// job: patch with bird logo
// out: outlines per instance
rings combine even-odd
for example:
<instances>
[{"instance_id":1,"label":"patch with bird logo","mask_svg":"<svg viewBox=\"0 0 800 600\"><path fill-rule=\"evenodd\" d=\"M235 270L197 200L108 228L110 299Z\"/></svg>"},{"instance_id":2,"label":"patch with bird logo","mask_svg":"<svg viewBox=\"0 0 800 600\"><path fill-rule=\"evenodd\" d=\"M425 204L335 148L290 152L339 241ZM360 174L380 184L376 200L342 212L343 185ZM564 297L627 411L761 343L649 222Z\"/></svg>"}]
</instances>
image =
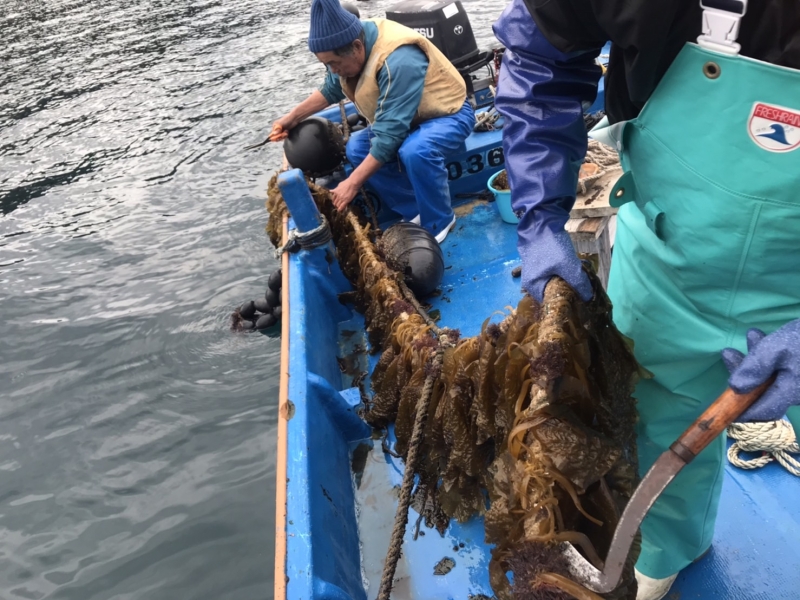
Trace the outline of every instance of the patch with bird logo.
<instances>
[{"instance_id":1,"label":"patch with bird logo","mask_svg":"<svg viewBox=\"0 0 800 600\"><path fill-rule=\"evenodd\" d=\"M788 152L800 148L800 111L783 107L768 104L756 101L751 112L748 127L750 137L760 147L771 152Z\"/></svg>"}]
</instances>

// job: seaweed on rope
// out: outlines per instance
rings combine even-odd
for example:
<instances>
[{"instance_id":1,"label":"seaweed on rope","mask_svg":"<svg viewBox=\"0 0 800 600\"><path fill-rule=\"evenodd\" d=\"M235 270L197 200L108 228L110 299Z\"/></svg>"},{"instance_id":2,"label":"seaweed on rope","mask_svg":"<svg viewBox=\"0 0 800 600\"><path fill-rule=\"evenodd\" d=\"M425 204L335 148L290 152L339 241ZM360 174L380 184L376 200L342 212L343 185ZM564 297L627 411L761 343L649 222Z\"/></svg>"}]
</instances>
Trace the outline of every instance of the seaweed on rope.
<instances>
[{"instance_id":1,"label":"seaweed on rope","mask_svg":"<svg viewBox=\"0 0 800 600\"><path fill-rule=\"evenodd\" d=\"M632 392L641 373L627 341L612 324L610 303L595 274L588 270L595 292L592 302L583 303L565 282L554 278L548 285L541 306L527 295L496 324L486 319L478 336L460 339L445 352L430 402L413 506L429 526L443 532L452 517L462 522L478 514L484 517L486 542L494 545L489 570L492 587L499 599L634 599L637 591L632 567L638 554L638 542L630 553L620 586L614 592L599 596L572 582L558 546L569 541L596 565L606 553L620 514L638 482L635 434L636 408ZM383 352L372 375L372 398L362 417L376 429L395 423L396 452L405 458L420 395L437 345L430 321L417 311L400 274L388 267L375 243L376 233L358 211L336 212L326 189L308 183L315 201L330 223L341 269L356 288L357 308L364 312L370 344ZM267 206L271 217L267 229L274 244L285 209L274 177L269 185ZM506 572L514 572L512 585Z\"/></svg>"}]
</instances>

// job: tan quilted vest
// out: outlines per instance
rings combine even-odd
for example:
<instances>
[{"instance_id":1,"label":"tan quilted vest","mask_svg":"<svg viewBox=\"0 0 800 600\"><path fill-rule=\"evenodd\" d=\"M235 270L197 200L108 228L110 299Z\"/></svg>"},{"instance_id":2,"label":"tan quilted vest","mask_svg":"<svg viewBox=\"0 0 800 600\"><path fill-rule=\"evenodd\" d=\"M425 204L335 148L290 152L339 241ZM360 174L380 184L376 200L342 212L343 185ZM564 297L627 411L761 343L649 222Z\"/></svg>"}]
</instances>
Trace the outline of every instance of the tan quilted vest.
<instances>
[{"instance_id":1,"label":"tan quilted vest","mask_svg":"<svg viewBox=\"0 0 800 600\"><path fill-rule=\"evenodd\" d=\"M462 77L441 51L424 37L413 30L393 21L382 19L371 19L378 26L378 36L359 78L340 78L341 85L345 94L356 106L360 114L367 118L370 123L374 122L378 107L379 91L377 74L389 54L402 45L416 44L426 55L429 62L421 101L411 125L437 117L453 114L460 110L466 99L466 86Z\"/></svg>"}]
</instances>

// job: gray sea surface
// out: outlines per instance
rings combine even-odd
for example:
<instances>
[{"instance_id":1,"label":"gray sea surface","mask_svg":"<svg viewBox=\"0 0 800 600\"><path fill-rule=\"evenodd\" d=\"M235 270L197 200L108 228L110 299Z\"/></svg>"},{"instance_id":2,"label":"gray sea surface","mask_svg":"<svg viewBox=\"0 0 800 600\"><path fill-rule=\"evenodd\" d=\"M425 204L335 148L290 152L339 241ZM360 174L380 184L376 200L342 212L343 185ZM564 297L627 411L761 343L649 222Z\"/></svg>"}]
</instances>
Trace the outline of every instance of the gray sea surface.
<instances>
[{"instance_id":1,"label":"gray sea surface","mask_svg":"<svg viewBox=\"0 0 800 600\"><path fill-rule=\"evenodd\" d=\"M277 394L280 340L229 331L229 316L235 305L263 294L268 276L277 265L265 232L265 185L281 161L280 145L244 153L243 147L265 138L272 121L319 85L325 72L306 47L309 0L0 0L0 431L0 599L146 600L189 599L239 600L272 598ZM490 28L506 1L464 1L481 47L495 43ZM392 1L359 2L363 17L382 16Z\"/></svg>"}]
</instances>

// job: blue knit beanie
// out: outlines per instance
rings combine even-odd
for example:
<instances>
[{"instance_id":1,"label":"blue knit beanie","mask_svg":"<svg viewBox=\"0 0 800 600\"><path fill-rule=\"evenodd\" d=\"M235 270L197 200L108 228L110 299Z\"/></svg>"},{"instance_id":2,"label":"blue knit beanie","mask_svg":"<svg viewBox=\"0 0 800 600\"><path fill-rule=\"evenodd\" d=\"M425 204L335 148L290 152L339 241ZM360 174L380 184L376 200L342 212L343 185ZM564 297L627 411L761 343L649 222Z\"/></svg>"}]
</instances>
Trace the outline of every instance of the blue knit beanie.
<instances>
[{"instance_id":1,"label":"blue knit beanie","mask_svg":"<svg viewBox=\"0 0 800 600\"><path fill-rule=\"evenodd\" d=\"M313 0L311 8L310 28L308 42L310 51L315 53L332 51L347 45L359 37L362 30L362 24L356 16L341 7L339 0Z\"/></svg>"}]
</instances>

